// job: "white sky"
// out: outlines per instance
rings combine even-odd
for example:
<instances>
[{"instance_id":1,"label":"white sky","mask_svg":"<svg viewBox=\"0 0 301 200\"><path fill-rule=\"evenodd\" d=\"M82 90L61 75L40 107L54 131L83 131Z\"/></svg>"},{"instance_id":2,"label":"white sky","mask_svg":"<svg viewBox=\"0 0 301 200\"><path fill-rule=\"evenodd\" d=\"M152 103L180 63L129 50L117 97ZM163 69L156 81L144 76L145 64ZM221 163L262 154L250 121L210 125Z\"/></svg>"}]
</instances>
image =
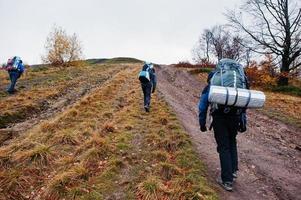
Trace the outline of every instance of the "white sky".
<instances>
[{"instance_id":1,"label":"white sky","mask_svg":"<svg viewBox=\"0 0 301 200\"><path fill-rule=\"evenodd\" d=\"M44 53L44 46L46 38L54 24L62 27L66 30L68 34L76 33L83 45L85 58L133 57L157 63L173 63L184 60L191 60L191 51L203 29L208 28L214 25L226 23L226 20L223 14L227 8L232 8L237 7L241 4L242 0L0 0L0 63L4 62L10 57L16 55L20 56L27 63L32 64L41 63L41 57Z\"/></svg>"}]
</instances>

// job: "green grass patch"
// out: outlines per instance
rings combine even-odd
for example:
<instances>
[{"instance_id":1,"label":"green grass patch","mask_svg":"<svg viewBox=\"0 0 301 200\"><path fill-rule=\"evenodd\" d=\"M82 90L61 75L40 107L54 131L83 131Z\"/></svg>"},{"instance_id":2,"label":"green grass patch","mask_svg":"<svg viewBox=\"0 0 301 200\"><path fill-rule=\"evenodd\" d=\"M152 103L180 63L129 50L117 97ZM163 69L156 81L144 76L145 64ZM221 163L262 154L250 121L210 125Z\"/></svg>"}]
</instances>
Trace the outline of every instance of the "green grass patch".
<instances>
[{"instance_id":1,"label":"green grass patch","mask_svg":"<svg viewBox=\"0 0 301 200\"><path fill-rule=\"evenodd\" d=\"M260 109L258 111L270 117L283 122L284 123L292 126L295 127L301 128L301 121L298 119L291 117L288 115L284 115L282 112L271 109Z\"/></svg>"},{"instance_id":2,"label":"green grass patch","mask_svg":"<svg viewBox=\"0 0 301 200\"><path fill-rule=\"evenodd\" d=\"M106 60L105 64L106 63L109 64L128 63L140 63L144 62L140 60L135 58L123 57L118 57L114 58Z\"/></svg>"},{"instance_id":3,"label":"green grass patch","mask_svg":"<svg viewBox=\"0 0 301 200\"><path fill-rule=\"evenodd\" d=\"M280 86L272 87L271 90L272 92L276 92L290 95L301 97L301 88L296 86L290 85L286 86Z\"/></svg>"},{"instance_id":4,"label":"green grass patch","mask_svg":"<svg viewBox=\"0 0 301 200\"><path fill-rule=\"evenodd\" d=\"M195 75L195 74L204 73L209 73L215 69L209 68L199 68L197 69L193 69L189 70L189 73Z\"/></svg>"}]
</instances>

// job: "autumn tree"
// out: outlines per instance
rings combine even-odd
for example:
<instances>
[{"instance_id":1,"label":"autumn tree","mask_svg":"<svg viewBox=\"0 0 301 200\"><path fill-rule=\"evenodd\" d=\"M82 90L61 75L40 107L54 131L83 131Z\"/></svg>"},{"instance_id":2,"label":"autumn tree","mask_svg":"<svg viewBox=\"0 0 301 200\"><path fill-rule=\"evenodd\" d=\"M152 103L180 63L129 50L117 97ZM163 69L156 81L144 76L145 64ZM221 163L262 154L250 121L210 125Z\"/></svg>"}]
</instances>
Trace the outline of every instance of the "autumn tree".
<instances>
[{"instance_id":1,"label":"autumn tree","mask_svg":"<svg viewBox=\"0 0 301 200\"><path fill-rule=\"evenodd\" d=\"M55 26L48 36L46 40L45 48L46 50L46 55L42 57L43 62L46 64L50 64L57 67L66 67L74 64L81 59L82 59L82 47L81 43L78 39L77 35L75 33L72 35L67 35L66 31L60 27Z\"/></svg>"},{"instance_id":2,"label":"autumn tree","mask_svg":"<svg viewBox=\"0 0 301 200\"><path fill-rule=\"evenodd\" d=\"M254 51L261 54L270 54L279 59L280 75L278 81L278 85L288 85L288 74L301 66L300 58L298 59L301 55L301 9L296 0L246 0L244 6L237 12L232 10L227 13L227 17L231 23L237 30L241 30L252 42L248 43L248 47Z\"/></svg>"},{"instance_id":3,"label":"autumn tree","mask_svg":"<svg viewBox=\"0 0 301 200\"><path fill-rule=\"evenodd\" d=\"M248 77L248 82L249 80L250 85L255 86L263 87L265 88L269 88L273 87L277 85L277 82L275 74L275 65L273 57L271 55L267 54L268 55L265 55L263 60L258 63L259 62L253 61L250 64L250 65L245 68L245 71Z\"/></svg>"}]
</instances>

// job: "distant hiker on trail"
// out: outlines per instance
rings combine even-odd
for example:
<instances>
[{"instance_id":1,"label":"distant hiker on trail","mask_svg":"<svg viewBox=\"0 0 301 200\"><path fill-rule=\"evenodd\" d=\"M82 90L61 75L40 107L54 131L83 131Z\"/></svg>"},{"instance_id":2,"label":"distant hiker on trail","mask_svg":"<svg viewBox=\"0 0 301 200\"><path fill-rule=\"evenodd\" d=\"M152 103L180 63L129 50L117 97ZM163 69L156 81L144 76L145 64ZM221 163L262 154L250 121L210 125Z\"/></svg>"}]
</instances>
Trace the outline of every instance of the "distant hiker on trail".
<instances>
[{"instance_id":1,"label":"distant hiker on trail","mask_svg":"<svg viewBox=\"0 0 301 200\"><path fill-rule=\"evenodd\" d=\"M18 79L20 78L24 71L24 66L22 61L20 57L19 57L16 56L11 59L8 59L7 64L3 66L4 69L8 71L9 77L11 82L7 90L7 91L9 94L13 94L16 90L15 91L15 86Z\"/></svg>"},{"instance_id":2,"label":"distant hiker on trail","mask_svg":"<svg viewBox=\"0 0 301 200\"><path fill-rule=\"evenodd\" d=\"M145 62L145 63L142 68L142 69L139 74L139 79L141 83L142 90L144 95L144 108L147 113L148 111L149 113L150 109L151 93L154 93L156 88L157 81L155 72L154 65L151 63Z\"/></svg>"},{"instance_id":3,"label":"distant hiker on trail","mask_svg":"<svg viewBox=\"0 0 301 200\"><path fill-rule=\"evenodd\" d=\"M215 104L208 101L210 91L210 87L215 85L224 87L231 87L237 91L239 87L247 89L249 88L247 80L242 67L239 63L229 59L223 59L219 61L215 70L209 73L207 80L208 85L203 89L199 103L199 120L200 130L203 132L207 131L206 122L207 110L210 104L210 112L213 119L210 129L213 127L214 131L214 135L217 145L217 151L219 155L221 167L221 176L217 180L220 185L227 191L233 191L233 182L237 177L238 166L237 145L236 140L237 132L246 132L246 108L233 106L238 101L238 91L234 97L230 107L227 103L229 96L229 92L227 89L227 99L225 105Z\"/></svg>"}]
</instances>

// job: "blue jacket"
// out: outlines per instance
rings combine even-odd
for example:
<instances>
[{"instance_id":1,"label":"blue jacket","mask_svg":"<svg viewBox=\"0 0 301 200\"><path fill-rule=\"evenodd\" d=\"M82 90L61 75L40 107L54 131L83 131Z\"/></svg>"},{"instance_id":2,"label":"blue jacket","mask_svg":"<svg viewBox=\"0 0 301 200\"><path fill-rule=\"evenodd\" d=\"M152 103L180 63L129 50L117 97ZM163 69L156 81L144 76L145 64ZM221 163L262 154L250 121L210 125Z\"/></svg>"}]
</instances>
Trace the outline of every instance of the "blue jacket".
<instances>
[{"instance_id":1,"label":"blue jacket","mask_svg":"<svg viewBox=\"0 0 301 200\"><path fill-rule=\"evenodd\" d=\"M209 105L208 98L209 94L210 84L208 84L203 90L201 94L198 106L199 110L199 125L201 126L205 126L206 124L207 112Z\"/></svg>"}]
</instances>

